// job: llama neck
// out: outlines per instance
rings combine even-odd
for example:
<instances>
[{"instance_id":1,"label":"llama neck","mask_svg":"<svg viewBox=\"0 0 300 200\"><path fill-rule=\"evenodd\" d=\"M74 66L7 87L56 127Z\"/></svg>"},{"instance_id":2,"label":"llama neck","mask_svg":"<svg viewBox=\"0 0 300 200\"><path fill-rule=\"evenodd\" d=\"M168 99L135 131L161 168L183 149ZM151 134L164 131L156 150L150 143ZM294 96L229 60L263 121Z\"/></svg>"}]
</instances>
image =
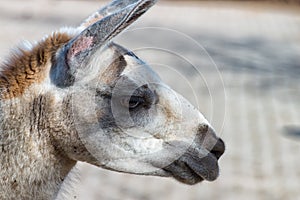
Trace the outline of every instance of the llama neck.
<instances>
[{"instance_id":1,"label":"llama neck","mask_svg":"<svg viewBox=\"0 0 300 200\"><path fill-rule=\"evenodd\" d=\"M2 102L0 113L1 122L0 131L0 163L0 197L6 199L54 199L64 179L76 163L76 161L69 159L64 152L57 148L49 132L51 124L47 115L51 115L48 104L49 99L42 96L38 96L29 104L24 103L17 100L8 104Z\"/></svg>"}]
</instances>

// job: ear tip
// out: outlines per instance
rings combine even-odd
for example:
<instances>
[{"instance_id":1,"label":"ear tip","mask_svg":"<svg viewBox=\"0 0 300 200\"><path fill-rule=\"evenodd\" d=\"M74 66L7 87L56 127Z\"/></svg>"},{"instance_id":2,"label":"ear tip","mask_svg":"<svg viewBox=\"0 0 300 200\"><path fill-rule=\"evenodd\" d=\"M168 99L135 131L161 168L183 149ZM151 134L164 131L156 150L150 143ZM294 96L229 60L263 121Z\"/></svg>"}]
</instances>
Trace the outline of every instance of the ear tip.
<instances>
[{"instance_id":1,"label":"ear tip","mask_svg":"<svg viewBox=\"0 0 300 200\"><path fill-rule=\"evenodd\" d=\"M152 6L157 3L158 0L140 0L143 2L144 1L146 3L147 3L151 6Z\"/></svg>"},{"instance_id":2,"label":"ear tip","mask_svg":"<svg viewBox=\"0 0 300 200\"><path fill-rule=\"evenodd\" d=\"M94 13L81 23L80 27L84 27L85 28L108 16L127 8L136 5L143 5L144 9L147 10L155 4L158 0L113 0L112 2L107 5L101 8L95 13Z\"/></svg>"},{"instance_id":3,"label":"ear tip","mask_svg":"<svg viewBox=\"0 0 300 200\"><path fill-rule=\"evenodd\" d=\"M144 13L154 5L156 5L154 4L158 1L156 0L140 0L135 3L128 6L128 7L132 7L135 9L133 9L134 11L132 12L136 12L139 13L139 11L141 16Z\"/></svg>"}]
</instances>

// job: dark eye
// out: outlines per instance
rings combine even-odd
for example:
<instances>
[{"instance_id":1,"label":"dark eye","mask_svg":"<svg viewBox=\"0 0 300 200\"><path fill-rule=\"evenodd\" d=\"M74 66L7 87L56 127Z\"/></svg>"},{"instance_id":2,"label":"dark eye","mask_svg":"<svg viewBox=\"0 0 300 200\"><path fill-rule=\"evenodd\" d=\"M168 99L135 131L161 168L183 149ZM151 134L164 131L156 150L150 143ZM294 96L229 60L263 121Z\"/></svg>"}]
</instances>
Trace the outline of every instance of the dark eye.
<instances>
[{"instance_id":1,"label":"dark eye","mask_svg":"<svg viewBox=\"0 0 300 200\"><path fill-rule=\"evenodd\" d=\"M144 98L136 96L132 96L129 101L129 106L128 104L129 109L134 109L144 104L145 102Z\"/></svg>"},{"instance_id":2,"label":"dark eye","mask_svg":"<svg viewBox=\"0 0 300 200\"><path fill-rule=\"evenodd\" d=\"M156 103L157 101L157 96L155 92L154 90L154 92L149 89L148 85L144 85L136 89L131 95L131 96L127 95L121 96L120 102L122 106L128 109L129 109L129 111L137 110L139 108L150 109L152 105Z\"/></svg>"},{"instance_id":3,"label":"dark eye","mask_svg":"<svg viewBox=\"0 0 300 200\"><path fill-rule=\"evenodd\" d=\"M135 109L145 104L145 99L143 97L135 96L131 96L128 102L128 97L126 100L126 98L121 101L121 104L125 107L129 108L131 110Z\"/></svg>"}]
</instances>

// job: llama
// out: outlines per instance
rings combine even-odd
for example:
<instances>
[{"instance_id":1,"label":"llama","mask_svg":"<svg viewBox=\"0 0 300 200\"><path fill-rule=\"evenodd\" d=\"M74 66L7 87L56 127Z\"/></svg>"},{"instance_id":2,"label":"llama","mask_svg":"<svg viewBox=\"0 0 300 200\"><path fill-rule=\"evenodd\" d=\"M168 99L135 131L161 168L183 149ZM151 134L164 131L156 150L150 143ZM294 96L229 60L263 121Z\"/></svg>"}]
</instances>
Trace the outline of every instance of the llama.
<instances>
[{"instance_id":1,"label":"llama","mask_svg":"<svg viewBox=\"0 0 300 200\"><path fill-rule=\"evenodd\" d=\"M224 152L224 142L216 136L215 131L201 113L180 95L167 86L153 70L132 52L112 42L112 39L136 20L151 7L155 4L156 0L115 0L92 15L77 28L62 29L53 33L34 45L28 45L17 50L1 65L0 82L0 199L55 199L65 178L78 161L85 162L106 169L126 173L166 177L172 177L185 184L193 185L204 180L213 181L218 177L219 171L218 160Z\"/></svg>"}]
</instances>

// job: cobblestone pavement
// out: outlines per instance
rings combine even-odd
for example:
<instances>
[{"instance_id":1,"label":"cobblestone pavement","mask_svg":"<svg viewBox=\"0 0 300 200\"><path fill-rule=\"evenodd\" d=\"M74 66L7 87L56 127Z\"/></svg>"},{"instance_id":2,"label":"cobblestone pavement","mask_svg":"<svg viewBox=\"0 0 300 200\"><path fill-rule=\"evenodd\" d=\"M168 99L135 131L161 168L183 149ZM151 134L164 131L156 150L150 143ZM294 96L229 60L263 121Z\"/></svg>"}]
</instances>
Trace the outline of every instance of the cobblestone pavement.
<instances>
[{"instance_id":1,"label":"cobblestone pavement","mask_svg":"<svg viewBox=\"0 0 300 200\"><path fill-rule=\"evenodd\" d=\"M218 180L212 183L204 182L195 186L185 186L171 179L120 174L100 169L83 163L78 164L82 181L78 186L79 194L76 199L131 200L175 200L179 199L196 200L232 199L251 200L255 199L262 200L300 199L300 95L299 81L300 77L300 15L294 10L263 5L264 7L211 3L196 3L190 4L161 2L118 39L118 42L129 48L134 49L138 56L152 64L166 82L197 105L210 120L226 143L227 151L220 161L221 175ZM65 25L74 25L105 2L55 1L14 1L0 3L0 24L2 28L0 34L0 59L9 53L8 49L23 39L33 41Z\"/></svg>"}]
</instances>

